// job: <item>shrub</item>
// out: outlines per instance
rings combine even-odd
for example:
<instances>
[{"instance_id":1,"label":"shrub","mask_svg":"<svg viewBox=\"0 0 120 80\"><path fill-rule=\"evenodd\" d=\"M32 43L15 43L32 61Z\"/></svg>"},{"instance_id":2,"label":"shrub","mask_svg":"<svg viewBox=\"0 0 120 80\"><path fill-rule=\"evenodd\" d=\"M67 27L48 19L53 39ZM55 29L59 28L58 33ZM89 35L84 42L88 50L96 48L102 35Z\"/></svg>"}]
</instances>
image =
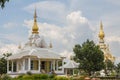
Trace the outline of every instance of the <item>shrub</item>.
<instances>
[{"instance_id":1,"label":"shrub","mask_svg":"<svg viewBox=\"0 0 120 80\"><path fill-rule=\"evenodd\" d=\"M88 76L88 73L87 73L83 71L81 73L82 76Z\"/></svg>"},{"instance_id":2,"label":"shrub","mask_svg":"<svg viewBox=\"0 0 120 80\"><path fill-rule=\"evenodd\" d=\"M24 75L22 78L22 80L33 80L33 77L30 75Z\"/></svg>"},{"instance_id":3,"label":"shrub","mask_svg":"<svg viewBox=\"0 0 120 80\"><path fill-rule=\"evenodd\" d=\"M74 78L69 78L61 76L56 76L52 74L51 75L43 74L33 74L31 75L21 75L17 77L12 79L13 80L84 80L84 75L83 77L79 77L79 76L76 78L72 77Z\"/></svg>"},{"instance_id":4,"label":"shrub","mask_svg":"<svg viewBox=\"0 0 120 80\"><path fill-rule=\"evenodd\" d=\"M20 78L21 78L25 75L23 74L22 74L17 77Z\"/></svg>"},{"instance_id":5,"label":"shrub","mask_svg":"<svg viewBox=\"0 0 120 80\"><path fill-rule=\"evenodd\" d=\"M27 73L28 75L32 75L32 74L29 70Z\"/></svg>"},{"instance_id":6,"label":"shrub","mask_svg":"<svg viewBox=\"0 0 120 80\"><path fill-rule=\"evenodd\" d=\"M56 75L52 74L49 75L50 80L51 78L55 78Z\"/></svg>"},{"instance_id":7,"label":"shrub","mask_svg":"<svg viewBox=\"0 0 120 80\"><path fill-rule=\"evenodd\" d=\"M74 77L70 80L84 80L85 78L85 76L76 76L78 77Z\"/></svg>"},{"instance_id":8,"label":"shrub","mask_svg":"<svg viewBox=\"0 0 120 80\"><path fill-rule=\"evenodd\" d=\"M36 80L36 79L40 79L40 74L33 74L32 77Z\"/></svg>"},{"instance_id":9,"label":"shrub","mask_svg":"<svg viewBox=\"0 0 120 80\"><path fill-rule=\"evenodd\" d=\"M66 77L57 76L53 79L56 80L70 80Z\"/></svg>"},{"instance_id":10,"label":"shrub","mask_svg":"<svg viewBox=\"0 0 120 80\"><path fill-rule=\"evenodd\" d=\"M1 77L1 80L12 80L12 79L9 75L5 74L4 73Z\"/></svg>"},{"instance_id":11,"label":"shrub","mask_svg":"<svg viewBox=\"0 0 120 80\"><path fill-rule=\"evenodd\" d=\"M48 79L48 75L46 74L40 74L40 79Z\"/></svg>"},{"instance_id":12,"label":"shrub","mask_svg":"<svg viewBox=\"0 0 120 80\"><path fill-rule=\"evenodd\" d=\"M47 74L35 74L31 75L23 76L24 79L29 79L38 80L45 79L45 80L49 78Z\"/></svg>"},{"instance_id":13,"label":"shrub","mask_svg":"<svg viewBox=\"0 0 120 80\"><path fill-rule=\"evenodd\" d=\"M12 79L14 80L22 80L22 79L24 75L25 74L22 74L14 78Z\"/></svg>"}]
</instances>

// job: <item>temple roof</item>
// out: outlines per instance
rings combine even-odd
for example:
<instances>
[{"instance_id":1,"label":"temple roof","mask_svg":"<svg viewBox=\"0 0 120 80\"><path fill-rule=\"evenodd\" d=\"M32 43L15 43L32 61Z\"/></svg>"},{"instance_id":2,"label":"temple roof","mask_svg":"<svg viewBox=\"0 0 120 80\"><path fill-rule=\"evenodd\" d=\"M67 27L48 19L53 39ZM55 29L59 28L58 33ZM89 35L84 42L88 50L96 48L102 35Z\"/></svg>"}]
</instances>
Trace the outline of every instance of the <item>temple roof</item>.
<instances>
[{"instance_id":1,"label":"temple roof","mask_svg":"<svg viewBox=\"0 0 120 80\"><path fill-rule=\"evenodd\" d=\"M62 68L62 67L65 68L78 68L79 67L79 63L74 62L76 61L71 60L69 61L64 65L61 67L60 68Z\"/></svg>"},{"instance_id":2,"label":"temple roof","mask_svg":"<svg viewBox=\"0 0 120 80\"><path fill-rule=\"evenodd\" d=\"M8 56L8 60L17 59L21 59L21 58L30 56L39 58L40 59L62 59L62 56L48 49L46 49L40 48L42 49L38 48L28 48L30 49L26 49L19 52L9 57Z\"/></svg>"}]
</instances>

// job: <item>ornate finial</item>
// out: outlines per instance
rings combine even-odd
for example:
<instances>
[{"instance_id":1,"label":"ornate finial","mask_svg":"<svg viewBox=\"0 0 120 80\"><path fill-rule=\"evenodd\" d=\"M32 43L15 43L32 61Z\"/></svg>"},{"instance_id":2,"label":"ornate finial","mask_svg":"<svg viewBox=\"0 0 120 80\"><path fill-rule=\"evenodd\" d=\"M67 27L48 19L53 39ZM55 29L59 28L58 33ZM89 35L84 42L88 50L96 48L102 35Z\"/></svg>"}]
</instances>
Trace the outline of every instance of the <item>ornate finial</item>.
<instances>
[{"instance_id":1,"label":"ornate finial","mask_svg":"<svg viewBox=\"0 0 120 80\"><path fill-rule=\"evenodd\" d=\"M105 35L104 34L102 21L100 23L100 27L99 38L102 39L103 39Z\"/></svg>"},{"instance_id":2,"label":"ornate finial","mask_svg":"<svg viewBox=\"0 0 120 80\"><path fill-rule=\"evenodd\" d=\"M35 7L34 18L34 24L32 28L32 34L38 34L39 32L38 33L39 29L37 24L37 20L36 17L37 19L36 9Z\"/></svg>"},{"instance_id":3,"label":"ornate finial","mask_svg":"<svg viewBox=\"0 0 120 80\"><path fill-rule=\"evenodd\" d=\"M101 20L100 25L100 30L103 30L103 25Z\"/></svg>"},{"instance_id":4,"label":"ornate finial","mask_svg":"<svg viewBox=\"0 0 120 80\"><path fill-rule=\"evenodd\" d=\"M53 46L51 42L51 40L49 46L51 49Z\"/></svg>"}]
</instances>

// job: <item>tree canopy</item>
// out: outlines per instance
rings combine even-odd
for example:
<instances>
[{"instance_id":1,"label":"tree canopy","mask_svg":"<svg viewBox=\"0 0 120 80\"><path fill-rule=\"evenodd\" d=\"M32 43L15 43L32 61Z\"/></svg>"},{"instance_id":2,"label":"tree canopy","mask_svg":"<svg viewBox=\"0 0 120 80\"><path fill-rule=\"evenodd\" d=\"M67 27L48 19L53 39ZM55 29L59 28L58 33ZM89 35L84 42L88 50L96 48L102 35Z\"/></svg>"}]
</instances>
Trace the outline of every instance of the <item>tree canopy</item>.
<instances>
[{"instance_id":1,"label":"tree canopy","mask_svg":"<svg viewBox=\"0 0 120 80\"><path fill-rule=\"evenodd\" d=\"M111 60L107 59L109 60L105 60L105 65L107 70L113 70L115 66L114 65L114 64Z\"/></svg>"},{"instance_id":2,"label":"tree canopy","mask_svg":"<svg viewBox=\"0 0 120 80\"><path fill-rule=\"evenodd\" d=\"M116 72L119 73L120 73L120 64L119 62L116 66Z\"/></svg>"},{"instance_id":3,"label":"tree canopy","mask_svg":"<svg viewBox=\"0 0 120 80\"><path fill-rule=\"evenodd\" d=\"M6 2L10 1L8 0L0 0L0 4L1 8L4 8Z\"/></svg>"},{"instance_id":4,"label":"tree canopy","mask_svg":"<svg viewBox=\"0 0 120 80\"><path fill-rule=\"evenodd\" d=\"M3 56L0 60L0 74L3 74L7 72L7 62L6 58L10 56L11 55L13 54L9 53L5 53L7 54L3 54Z\"/></svg>"},{"instance_id":5,"label":"tree canopy","mask_svg":"<svg viewBox=\"0 0 120 80\"><path fill-rule=\"evenodd\" d=\"M99 45L98 47L93 41L86 40L88 41L85 42L81 45L78 44L74 46L76 47L73 48L73 50L75 54L75 59L80 63L79 68L82 69L90 75L91 75L91 72L95 73L93 72L98 71L99 71L103 69L104 69L105 65L104 64L104 55L100 48L99 49Z\"/></svg>"}]
</instances>

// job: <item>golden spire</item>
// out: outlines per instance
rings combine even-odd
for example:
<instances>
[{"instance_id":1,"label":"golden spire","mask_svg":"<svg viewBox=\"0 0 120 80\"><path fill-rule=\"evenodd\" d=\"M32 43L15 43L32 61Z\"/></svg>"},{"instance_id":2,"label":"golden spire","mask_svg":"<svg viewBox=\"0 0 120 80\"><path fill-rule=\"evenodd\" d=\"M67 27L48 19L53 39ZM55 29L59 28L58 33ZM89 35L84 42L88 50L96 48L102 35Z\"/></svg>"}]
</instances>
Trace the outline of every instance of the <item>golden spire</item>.
<instances>
[{"instance_id":1,"label":"golden spire","mask_svg":"<svg viewBox=\"0 0 120 80\"><path fill-rule=\"evenodd\" d=\"M100 26L99 37L101 39L103 39L105 35L103 29L103 25L101 20Z\"/></svg>"},{"instance_id":2,"label":"golden spire","mask_svg":"<svg viewBox=\"0 0 120 80\"><path fill-rule=\"evenodd\" d=\"M39 32L38 33L39 29L37 23L36 17L37 18L36 10L35 8L34 17L34 24L32 28L32 34L38 34Z\"/></svg>"}]
</instances>

